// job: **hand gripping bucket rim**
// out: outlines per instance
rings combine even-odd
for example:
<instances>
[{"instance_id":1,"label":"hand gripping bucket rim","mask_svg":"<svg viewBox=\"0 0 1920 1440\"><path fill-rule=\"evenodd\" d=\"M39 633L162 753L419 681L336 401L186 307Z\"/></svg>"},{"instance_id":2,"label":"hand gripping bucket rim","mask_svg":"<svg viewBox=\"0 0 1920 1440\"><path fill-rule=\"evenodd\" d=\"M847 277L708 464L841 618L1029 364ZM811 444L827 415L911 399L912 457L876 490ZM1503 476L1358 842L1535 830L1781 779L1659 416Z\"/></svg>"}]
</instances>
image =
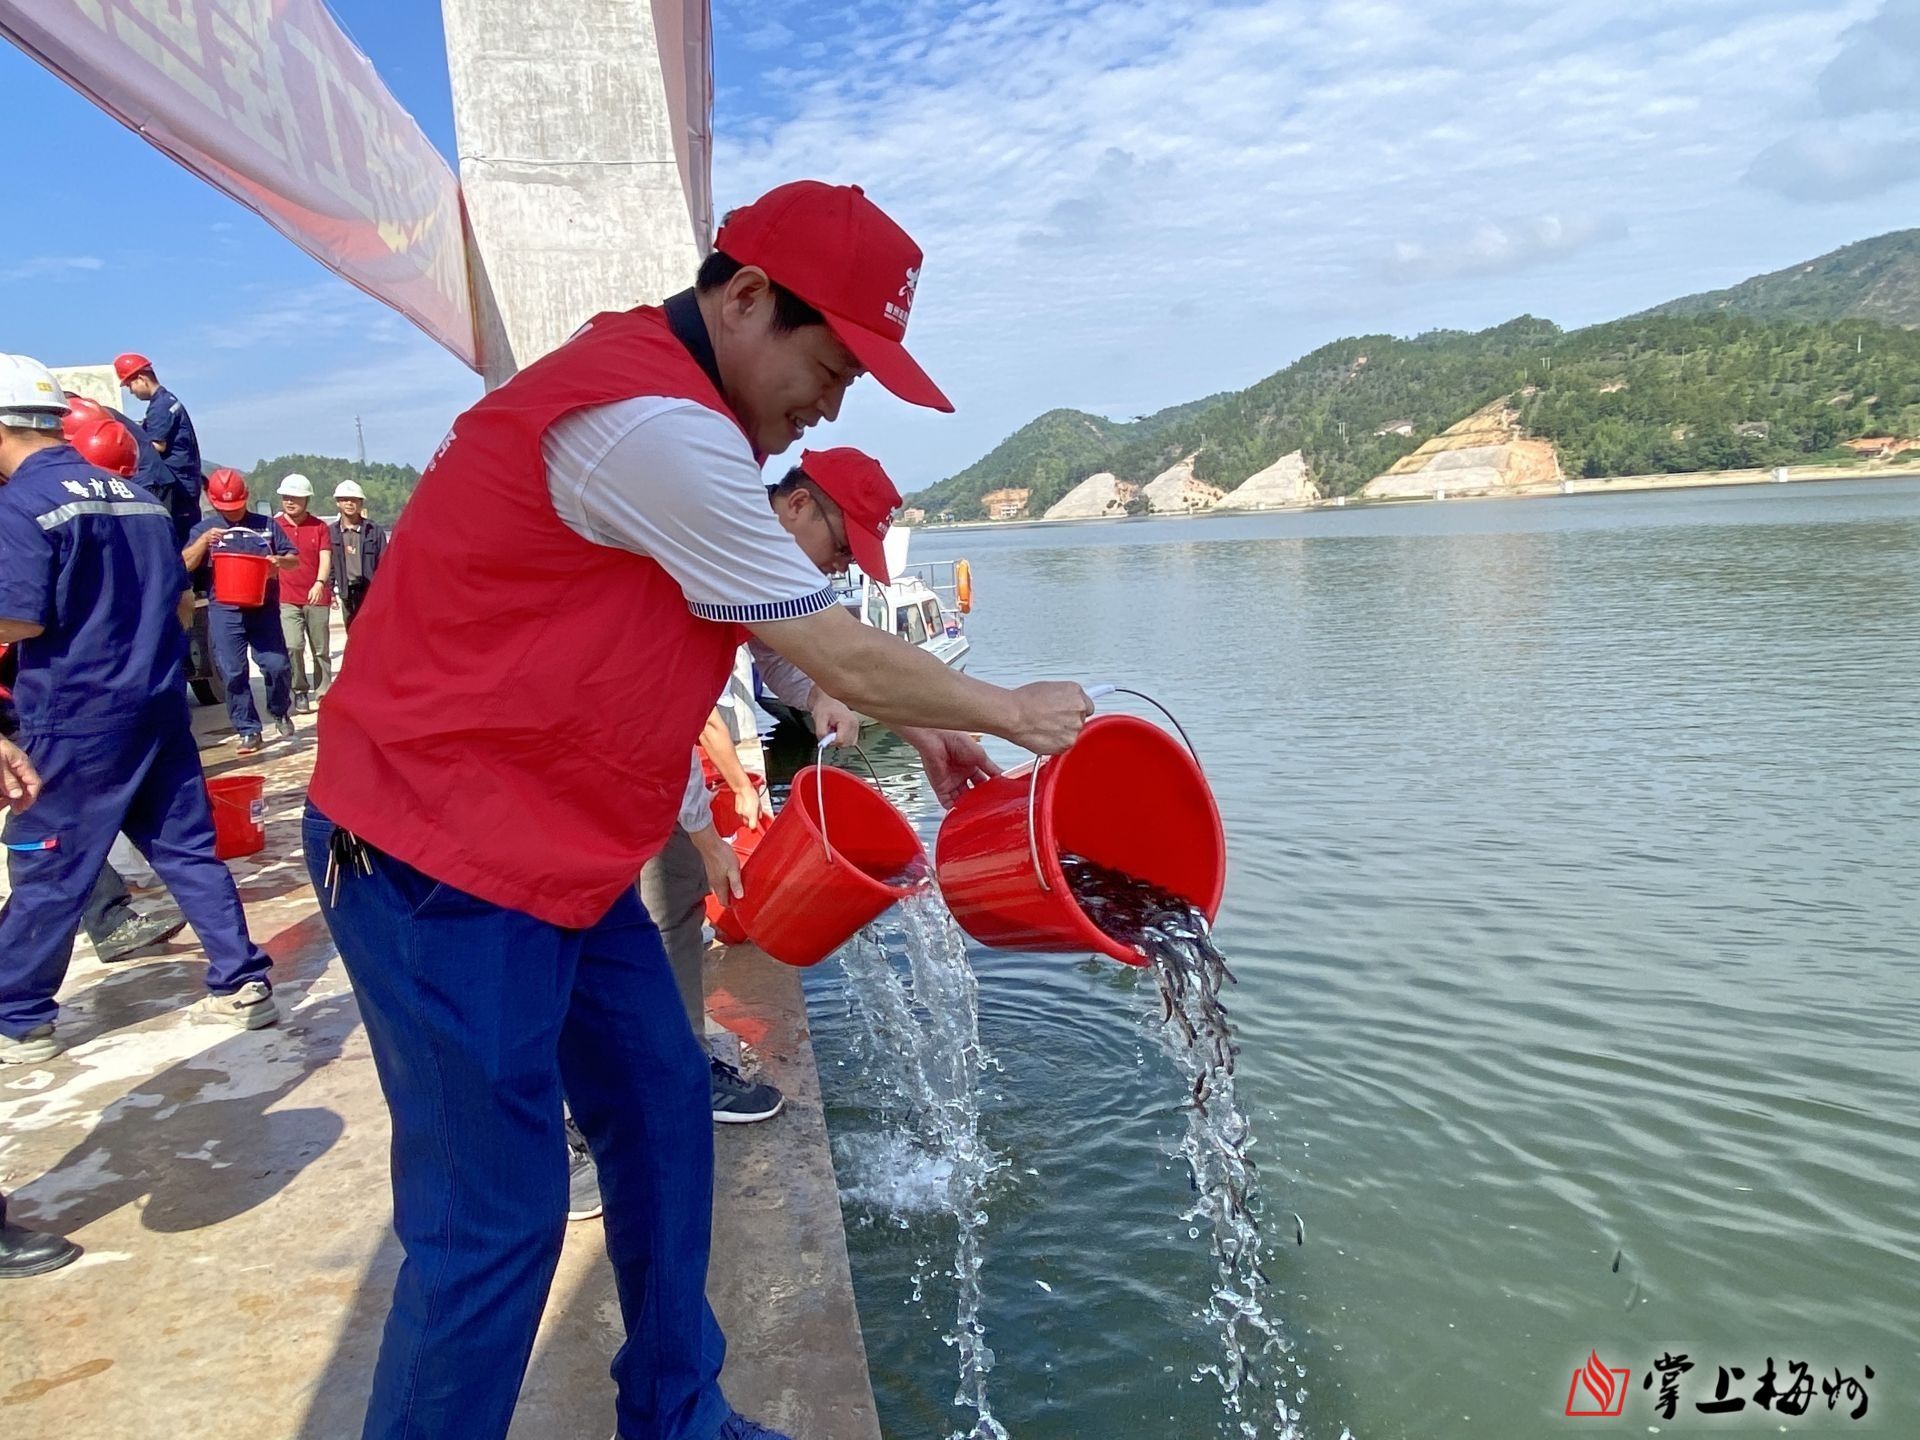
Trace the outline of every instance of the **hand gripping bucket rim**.
<instances>
[{"instance_id":1,"label":"hand gripping bucket rim","mask_svg":"<svg viewBox=\"0 0 1920 1440\"><path fill-rule=\"evenodd\" d=\"M1040 757L963 795L941 826L935 861L941 890L954 917L973 939L990 946L1044 952L1095 951L1127 964L1143 964L1140 955L1095 927L1069 888L1059 857L1065 850L1159 885L1197 904L1210 921L1217 916L1226 878L1225 838L1216 803L1180 722L1149 697L1127 690L1161 709L1181 735L1179 741L1149 721L1125 714L1095 716L1068 750L1056 757Z\"/></svg>"},{"instance_id":2,"label":"hand gripping bucket rim","mask_svg":"<svg viewBox=\"0 0 1920 1440\"><path fill-rule=\"evenodd\" d=\"M730 907L750 939L773 958L797 967L811 966L826 957L919 884L892 884L879 876L899 874L927 856L913 828L877 787L843 770L817 763L796 773L786 800L742 869L743 896ZM832 794L835 814L830 827L824 824L828 794Z\"/></svg>"}]
</instances>

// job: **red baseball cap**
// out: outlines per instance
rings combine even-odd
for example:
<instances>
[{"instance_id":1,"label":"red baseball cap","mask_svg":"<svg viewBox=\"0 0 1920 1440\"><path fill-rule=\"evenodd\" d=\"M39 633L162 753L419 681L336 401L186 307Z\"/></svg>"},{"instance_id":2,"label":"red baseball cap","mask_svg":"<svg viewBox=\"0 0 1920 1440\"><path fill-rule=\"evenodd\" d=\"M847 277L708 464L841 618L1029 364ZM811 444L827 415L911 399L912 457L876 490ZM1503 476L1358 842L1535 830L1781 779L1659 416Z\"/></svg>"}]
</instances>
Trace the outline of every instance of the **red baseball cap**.
<instances>
[{"instance_id":1,"label":"red baseball cap","mask_svg":"<svg viewBox=\"0 0 1920 1440\"><path fill-rule=\"evenodd\" d=\"M714 247L742 265L759 267L769 278L822 313L831 332L886 389L910 403L951 413L953 405L906 351L902 343L922 264L922 250L857 186L835 186L809 179L785 184L723 218Z\"/></svg>"},{"instance_id":2,"label":"red baseball cap","mask_svg":"<svg viewBox=\"0 0 1920 1440\"><path fill-rule=\"evenodd\" d=\"M884 584L890 581L883 540L891 528L893 513L903 499L877 460L848 446L819 451L802 451L799 469L840 506L849 548L862 571Z\"/></svg>"}]
</instances>

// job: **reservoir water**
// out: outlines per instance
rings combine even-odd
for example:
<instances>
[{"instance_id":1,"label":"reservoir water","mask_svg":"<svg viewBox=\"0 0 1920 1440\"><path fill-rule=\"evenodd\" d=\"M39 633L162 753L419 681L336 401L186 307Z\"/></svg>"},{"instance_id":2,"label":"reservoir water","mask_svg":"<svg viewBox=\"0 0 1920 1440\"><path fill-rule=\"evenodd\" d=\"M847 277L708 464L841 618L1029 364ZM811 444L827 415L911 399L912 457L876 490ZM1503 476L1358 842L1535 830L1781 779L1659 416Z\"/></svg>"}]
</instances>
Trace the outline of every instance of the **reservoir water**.
<instances>
[{"instance_id":1,"label":"reservoir water","mask_svg":"<svg viewBox=\"0 0 1920 1440\"><path fill-rule=\"evenodd\" d=\"M1268 1215L1299 1215L1269 1249L1267 1306L1291 1342L1305 1436L1423 1440L1661 1431L1920 1434L1920 481L1881 481L921 534L914 559L969 557L976 580L972 669L999 682L1063 676L1136 685L1171 706L1191 732L1221 802L1233 868L1216 933L1240 980L1228 998L1242 1048L1235 1077L1256 1138ZM973 950L986 1074L979 1137L993 1152L978 1311L995 1356L992 1409L1014 1440L1223 1434L1206 1306L1213 1262L1187 1232L1180 1079L1148 1030L1161 1014L1150 976L1112 962ZM939 1440L971 1424L956 1405L952 1282L937 1272L956 1237L922 1177L902 1172L856 1058L838 966L807 976L870 1367L889 1440ZM1590 1355L1627 1387L1617 1422L1566 1418ZM1804 1416L1754 1401L1770 1358L1786 1391L1800 1361L1816 1381ZM938 809L904 772L887 783L932 844ZM1684 1358L1673 1419L1660 1414L1656 1362ZM1855 1395L1820 1385L1858 1379L1870 1410L1854 1422ZM1726 1417L1696 1408L1744 1397Z\"/></svg>"}]
</instances>

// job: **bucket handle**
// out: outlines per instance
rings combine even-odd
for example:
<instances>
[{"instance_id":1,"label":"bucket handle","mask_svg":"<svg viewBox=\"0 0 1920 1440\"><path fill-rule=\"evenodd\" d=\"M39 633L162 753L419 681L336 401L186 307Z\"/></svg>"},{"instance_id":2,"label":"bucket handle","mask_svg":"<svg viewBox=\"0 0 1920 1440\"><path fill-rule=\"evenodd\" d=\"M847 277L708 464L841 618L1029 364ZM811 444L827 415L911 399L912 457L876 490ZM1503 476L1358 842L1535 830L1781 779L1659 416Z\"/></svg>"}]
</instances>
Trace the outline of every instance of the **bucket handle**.
<instances>
[{"instance_id":1,"label":"bucket handle","mask_svg":"<svg viewBox=\"0 0 1920 1440\"><path fill-rule=\"evenodd\" d=\"M816 812L826 857L830 863L834 858L828 834L824 802L824 753L834 745L833 735L830 733L816 744ZM877 789L880 785L877 771L863 749L856 743L849 747L855 751L867 766Z\"/></svg>"},{"instance_id":2,"label":"bucket handle","mask_svg":"<svg viewBox=\"0 0 1920 1440\"><path fill-rule=\"evenodd\" d=\"M1027 809L1027 824L1030 859L1035 878L1044 893L1052 893L1053 888L1047 880L1039 855L1037 840L1037 783L1043 762L1053 757L1037 755L1031 771ZM1086 686L1087 697L1096 702L1108 695L1118 693L1131 695L1145 701L1161 713L1177 732L1197 765L1201 763L1196 749L1184 728L1173 713L1151 696L1138 690L1109 683Z\"/></svg>"}]
</instances>

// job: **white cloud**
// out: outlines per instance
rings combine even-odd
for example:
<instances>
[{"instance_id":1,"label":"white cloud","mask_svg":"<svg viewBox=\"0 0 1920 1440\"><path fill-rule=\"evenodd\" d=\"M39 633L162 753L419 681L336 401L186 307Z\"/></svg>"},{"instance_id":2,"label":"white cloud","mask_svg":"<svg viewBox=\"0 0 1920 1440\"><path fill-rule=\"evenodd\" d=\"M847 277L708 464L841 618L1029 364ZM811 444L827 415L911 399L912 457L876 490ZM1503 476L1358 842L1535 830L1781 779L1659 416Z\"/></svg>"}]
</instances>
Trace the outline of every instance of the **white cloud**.
<instances>
[{"instance_id":1,"label":"white cloud","mask_svg":"<svg viewBox=\"0 0 1920 1440\"><path fill-rule=\"evenodd\" d=\"M1840 35L1837 50L1819 73L1812 89L1822 116L1762 149L1747 171L1748 182L1791 201L1812 205L1855 202L1883 194L1920 177L1920 0L1887 0L1873 14L1847 27Z\"/></svg>"},{"instance_id":2,"label":"white cloud","mask_svg":"<svg viewBox=\"0 0 1920 1440\"><path fill-rule=\"evenodd\" d=\"M1890 0L1872 17L1847 29L1839 51L1817 79L1816 91L1823 109L1830 115L1843 116L1883 111L1908 112L1920 110L1920 0Z\"/></svg>"},{"instance_id":3,"label":"white cloud","mask_svg":"<svg viewBox=\"0 0 1920 1440\"><path fill-rule=\"evenodd\" d=\"M247 372L225 375L207 389L209 400L188 399L210 460L249 467L255 460L291 453L351 456L356 452L356 416L364 428L369 460L422 464L459 413L478 399L483 389L478 378L425 336L408 332L393 346L337 358L329 365L306 360L295 372L304 377L292 383L282 373L253 366Z\"/></svg>"},{"instance_id":4,"label":"white cloud","mask_svg":"<svg viewBox=\"0 0 1920 1440\"><path fill-rule=\"evenodd\" d=\"M762 23L740 33L740 39L750 49L757 51L775 50L787 45L795 39L795 32L777 18L769 17Z\"/></svg>"},{"instance_id":5,"label":"white cloud","mask_svg":"<svg viewBox=\"0 0 1920 1440\"><path fill-rule=\"evenodd\" d=\"M794 27L828 51L816 63L788 50L752 89L760 114L721 113L715 189L722 209L797 174L862 183L927 249L912 342L962 410L953 421L920 415L858 392L835 438L894 446L915 482L950 473L1042 409L1092 396L1141 412L1257 378L1336 334L1498 321L1527 309L1575 324L1621 314L1697 287L1704 259L1745 254L1764 195L1740 184L1759 147L1792 134L1843 34L1875 13L1859 0L1622 0L1602 8L1465 0L1252 0L976 0L963 6L866 7ZM1792 224L1762 227L1774 244L1803 244Z\"/></svg>"},{"instance_id":6,"label":"white cloud","mask_svg":"<svg viewBox=\"0 0 1920 1440\"><path fill-rule=\"evenodd\" d=\"M39 256L17 262L0 270L0 280L8 282L50 277L56 278L78 272L94 272L104 268L105 260L92 256Z\"/></svg>"},{"instance_id":7,"label":"white cloud","mask_svg":"<svg viewBox=\"0 0 1920 1440\"><path fill-rule=\"evenodd\" d=\"M309 343L325 337L351 335L368 344L387 343L407 328L407 321L382 306L370 305L366 297L346 283L331 277L315 283L290 289L253 286L244 297L239 312L201 325L199 343L218 350L247 350L293 342Z\"/></svg>"},{"instance_id":8,"label":"white cloud","mask_svg":"<svg viewBox=\"0 0 1920 1440\"><path fill-rule=\"evenodd\" d=\"M1598 242L1626 238L1626 227L1615 217L1563 216L1551 214L1515 221L1483 220L1467 236L1425 244L1406 241L1396 242L1385 264L1388 277L1403 283L1470 276L1508 274L1569 257Z\"/></svg>"},{"instance_id":9,"label":"white cloud","mask_svg":"<svg viewBox=\"0 0 1920 1440\"><path fill-rule=\"evenodd\" d=\"M1880 194L1920 176L1920 136L1902 131L1889 133L1883 127L1841 124L1810 129L1769 146L1755 158L1747 177L1755 184L1795 201L1817 203L1855 200Z\"/></svg>"}]
</instances>

